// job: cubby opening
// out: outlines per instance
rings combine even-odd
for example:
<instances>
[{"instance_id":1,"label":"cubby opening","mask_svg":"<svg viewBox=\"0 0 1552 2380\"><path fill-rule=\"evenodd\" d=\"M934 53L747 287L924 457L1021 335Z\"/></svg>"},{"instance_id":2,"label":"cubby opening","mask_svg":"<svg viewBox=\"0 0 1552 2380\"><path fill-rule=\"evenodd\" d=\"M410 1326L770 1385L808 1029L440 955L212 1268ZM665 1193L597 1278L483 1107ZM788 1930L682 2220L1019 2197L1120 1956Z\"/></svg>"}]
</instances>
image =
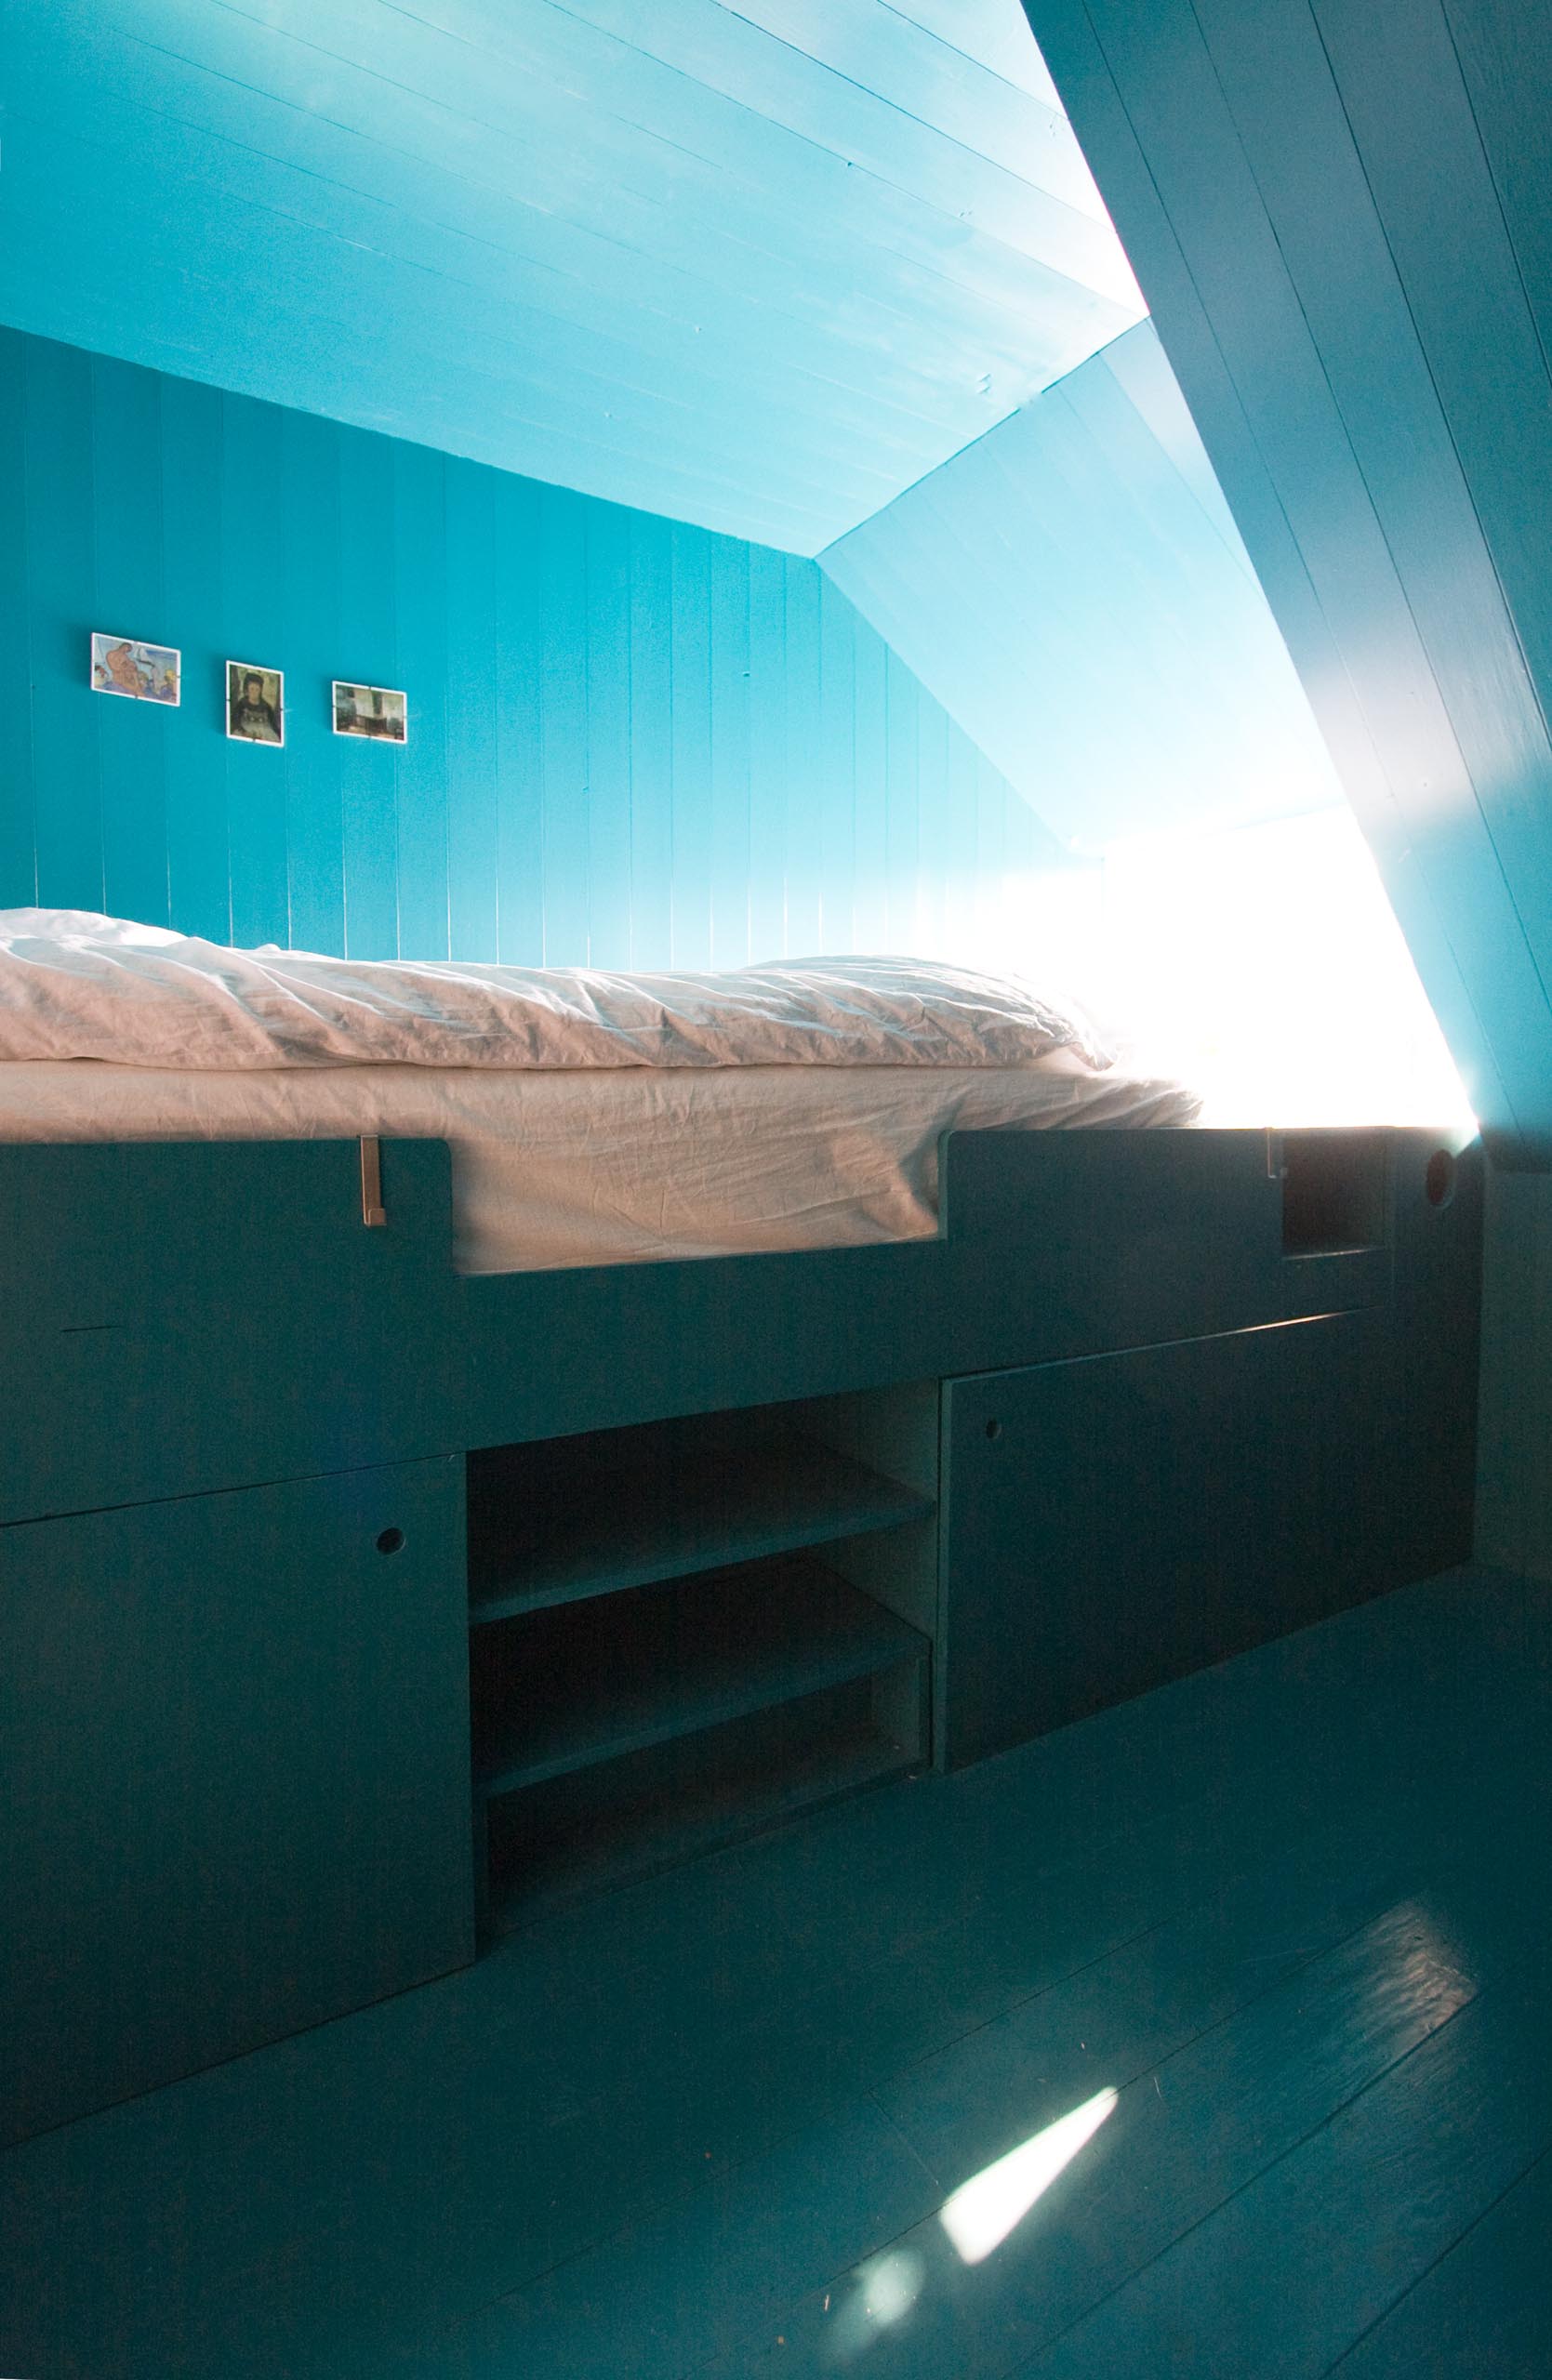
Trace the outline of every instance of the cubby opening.
<instances>
[{"instance_id":1,"label":"cubby opening","mask_svg":"<svg viewBox=\"0 0 1552 2380\"><path fill-rule=\"evenodd\" d=\"M1282 1137L1282 1246L1285 1256L1312 1256L1369 1249L1385 1244L1386 1233L1386 1156L1384 1137L1377 1133L1310 1130L1286 1132Z\"/></svg>"},{"instance_id":2,"label":"cubby opening","mask_svg":"<svg viewBox=\"0 0 1552 2380\"><path fill-rule=\"evenodd\" d=\"M505 1933L564 1904L640 1879L776 1826L796 1814L904 1774L918 1763L918 1731L912 1721L921 1682L913 1671L892 1696L887 1680L856 1680L490 1801L487 1815L488 1933Z\"/></svg>"},{"instance_id":3,"label":"cubby opening","mask_svg":"<svg viewBox=\"0 0 1552 2380\"><path fill-rule=\"evenodd\" d=\"M898 1526L930 1514L934 1499L827 1443L801 1425L808 1408L775 1407L614 1430L482 1452L470 1462L471 1618L474 1624Z\"/></svg>"},{"instance_id":4,"label":"cubby opening","mask_svg":"<svg viewBox=\"0 0 1552 2380\"><path fill-rule=\"evenodd\" d=\"M937 1383L694 1417L483 1451L469 1458L471 1674L477 1844L486 1866L486 1931L504 1931L542 1909L677 1862L926 1760L930 1753L930 1677L936 1624Z\"/></svg>"}]
</instances>

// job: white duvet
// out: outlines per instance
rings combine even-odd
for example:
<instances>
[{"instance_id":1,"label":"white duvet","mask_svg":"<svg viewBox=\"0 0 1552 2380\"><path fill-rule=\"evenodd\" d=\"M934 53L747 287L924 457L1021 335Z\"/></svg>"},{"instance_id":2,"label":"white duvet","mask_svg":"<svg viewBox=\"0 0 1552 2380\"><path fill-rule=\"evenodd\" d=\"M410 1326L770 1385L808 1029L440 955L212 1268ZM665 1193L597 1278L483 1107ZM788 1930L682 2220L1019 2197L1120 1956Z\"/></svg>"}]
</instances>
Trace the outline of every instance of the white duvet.
<instances>
[{"instance_id":1,"label":"white duvet","mask_svg":"<svg viewBox=\"0 0 1552 2380\"><path fill-rule=\"evenodd\" d=\"M1189 1124L1200 1104L1187 1089L1115 1066L1081 1016L1017 987L925 962L866 959L783 964L715 976L626 976L444 964L368 965L276 951L241 952L79 912L0 912L0 1141L428 1137L446 1140L452 1158L456 1263L474 1274L865 1244L932 1236L937 1229L938 1140L949 1129Z\"/></svg>"},{"instance_id":2,"label":"white duvet","mask_svg":"<svg viewBox=\"0 0 1552 2380\"><path fill-rule=\"evenodd\" d=\"M87 912L25 909L0 912L0 1063L91 1059L158 1069L217 1071L352 1064L543 1069L818 1065L1005 1066L1028 1064L1058 1047L1074 1047L1094 1065L1108 1061L1084 1019L1019 985L929 961L869 958L780 962L715 973L618 974L591 970L536 970L463 962L363 962L272 948L240 950Z\"/></svg>"}]
</instances>

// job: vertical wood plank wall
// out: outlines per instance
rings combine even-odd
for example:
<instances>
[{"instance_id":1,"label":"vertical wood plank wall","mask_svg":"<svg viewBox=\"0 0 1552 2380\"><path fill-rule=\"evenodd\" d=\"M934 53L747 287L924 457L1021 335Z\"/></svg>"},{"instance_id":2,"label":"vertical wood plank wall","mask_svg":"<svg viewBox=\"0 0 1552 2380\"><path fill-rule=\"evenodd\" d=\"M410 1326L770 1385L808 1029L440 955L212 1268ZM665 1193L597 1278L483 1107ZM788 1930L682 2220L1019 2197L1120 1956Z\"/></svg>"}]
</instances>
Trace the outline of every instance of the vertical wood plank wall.
<instances>
[{"instance_id":1,"label":"vertical wood plank wall","mask_svg":"<svg viewBox=\"0 0 1552 2380\"><path fill-rule=\"evenodd\" d=\"M27 335L0 330L0 905L97 908L237 943L274 942L367 958L454 956L524 964L727 965L787 952L889 947L975 957L1014 878L1080 876L1033 813L813 562ZM176 712L93 694L86 679L92 628L181 647L184 703ZM285 750L227 741L221 668L228 656L285 670ZM407 689L411 729L402 751L333 735L327 698L335 676Z\"/></svg>"},{"instance_id":2,"label":"vertical wood plank wall","mask_svg":"<svg viewBox=\"0 0 1552 2380\"><path fill-rule=\"evenodd\" d=\"M1489 1170L1485 1223L1476 1539L1479 1560L1552 1580L1552 1175Z\"/></svg>"}]
</instances>

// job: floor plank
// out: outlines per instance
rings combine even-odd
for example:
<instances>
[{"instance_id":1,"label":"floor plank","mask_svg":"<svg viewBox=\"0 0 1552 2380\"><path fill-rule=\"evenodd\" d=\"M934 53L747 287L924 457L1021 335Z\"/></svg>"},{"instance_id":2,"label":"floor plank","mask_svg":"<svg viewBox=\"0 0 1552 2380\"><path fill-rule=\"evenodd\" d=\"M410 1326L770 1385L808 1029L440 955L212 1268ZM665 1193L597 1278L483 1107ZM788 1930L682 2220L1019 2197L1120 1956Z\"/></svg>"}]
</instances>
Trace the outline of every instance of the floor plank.
<instances>
[{"instance_id":1,"label":"floor plank","mask_svg":"<svg viewBox=\"0 0 1552 2380\"><path fill-rule=\"evenodd\" d=\"M1315 2380L1459 2239L1464 2228L1552 2145L1552 2082L1545 2060L1545 1989L1539 1975L1515 1989L1491 1989L1333 2115L1331 2121L1132 2281L1047 2353L1017 2367L1020 2380L1137 2380L1145 2374L1223 2370L1254 2380ZM1432 2349L1419 2369L1433 2373Z\"/></svg>"},{"instance_id":2,"label":"floor plank","mask_svg":"<svg viewBox=\"0 0 1552 2380\"><path fill-rule=\"evenodd\" d=\"M1404 2380L1426 2371L1432 2380L1543 2380L1552 2369L1552 2162L1549 2153L1523 2176L1331 2369L1344 2380Z\"/></svg>"},{"instance_id":3,"label":"floor plank","mask_svg":"<svg viewBox=\"0 0 1552 2380\"><path fill-rule=\"evenodd\" d=\"M1168 2265L1183 2228L1298 2173L1328 2133L1364 2173L1364 2133L1326 2122L1339 2105L1383 2107L1381 2052L1414 2062L1471 2012L1441 2016L1452 1991L1477 1992L1510 1900L1532 1929L1545 1918L1541 1852L1552 1792L1552 1593L1477 1571L1403 1592L957 1777L903 1783L517 1934L471 1971L0 2156L0 2370L82 2380L478 2380L595 2373L678 2380L696 2371L803 2373L805 2347L869 2338L869 2373L1006 2371L1072 2324L1130 2296L1148 2256ZM1027 2226L981 2267L948 2270L937 2206L945 2192L1109 2080L1122 2100ZM1479 2216L1494 2165L1487 2145L1465 2157L1450 2232L1407 2232L1387 2288L1352 2285L1338 2345L1374 2357L1428 2271ZM996 2344L992 2307L1006 2314L1008 2354L966 2347L958 2323ZM1017 2309L1055 2255L1042 2327ZM897 2316L880 2329L860 2309L875 2298ZM1509 2122L1510 2163L1533 2152Z\"/></svg>"}]
</instances>

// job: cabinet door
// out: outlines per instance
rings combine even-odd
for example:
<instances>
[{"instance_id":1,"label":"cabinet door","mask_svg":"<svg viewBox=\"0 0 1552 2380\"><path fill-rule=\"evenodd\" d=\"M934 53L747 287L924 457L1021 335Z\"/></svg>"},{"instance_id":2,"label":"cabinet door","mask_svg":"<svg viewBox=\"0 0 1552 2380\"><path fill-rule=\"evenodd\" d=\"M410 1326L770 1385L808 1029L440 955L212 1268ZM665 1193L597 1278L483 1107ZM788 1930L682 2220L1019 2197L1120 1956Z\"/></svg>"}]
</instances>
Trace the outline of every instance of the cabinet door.
<instances>
[{"instance_id":1,"label":"cabinet door","mask_svg":"<svg viewBox=\"0 0 1552 2380\"><path fill-rule=\"evenodd\" d=\"M0 2127L16 2139L444 1972L473 1955L462 1461L440 1460L0 1528Z\"/></svg>"},{"instance_id":2,"label":"cabinet door","mask_svg":"<svg viewBox=\"0 0 1552 2380\"><path fill-rule=\"evenodd\" d=\"M947 1382L944 1659L940 1690L947 1760L955 1765L1056 1727L1337 1609L1394 1581L1386 1564L1384 1503L1376 1499L1387 1395L1384 1311L1377 1309Z\"/></svg>"}]
</instances>

